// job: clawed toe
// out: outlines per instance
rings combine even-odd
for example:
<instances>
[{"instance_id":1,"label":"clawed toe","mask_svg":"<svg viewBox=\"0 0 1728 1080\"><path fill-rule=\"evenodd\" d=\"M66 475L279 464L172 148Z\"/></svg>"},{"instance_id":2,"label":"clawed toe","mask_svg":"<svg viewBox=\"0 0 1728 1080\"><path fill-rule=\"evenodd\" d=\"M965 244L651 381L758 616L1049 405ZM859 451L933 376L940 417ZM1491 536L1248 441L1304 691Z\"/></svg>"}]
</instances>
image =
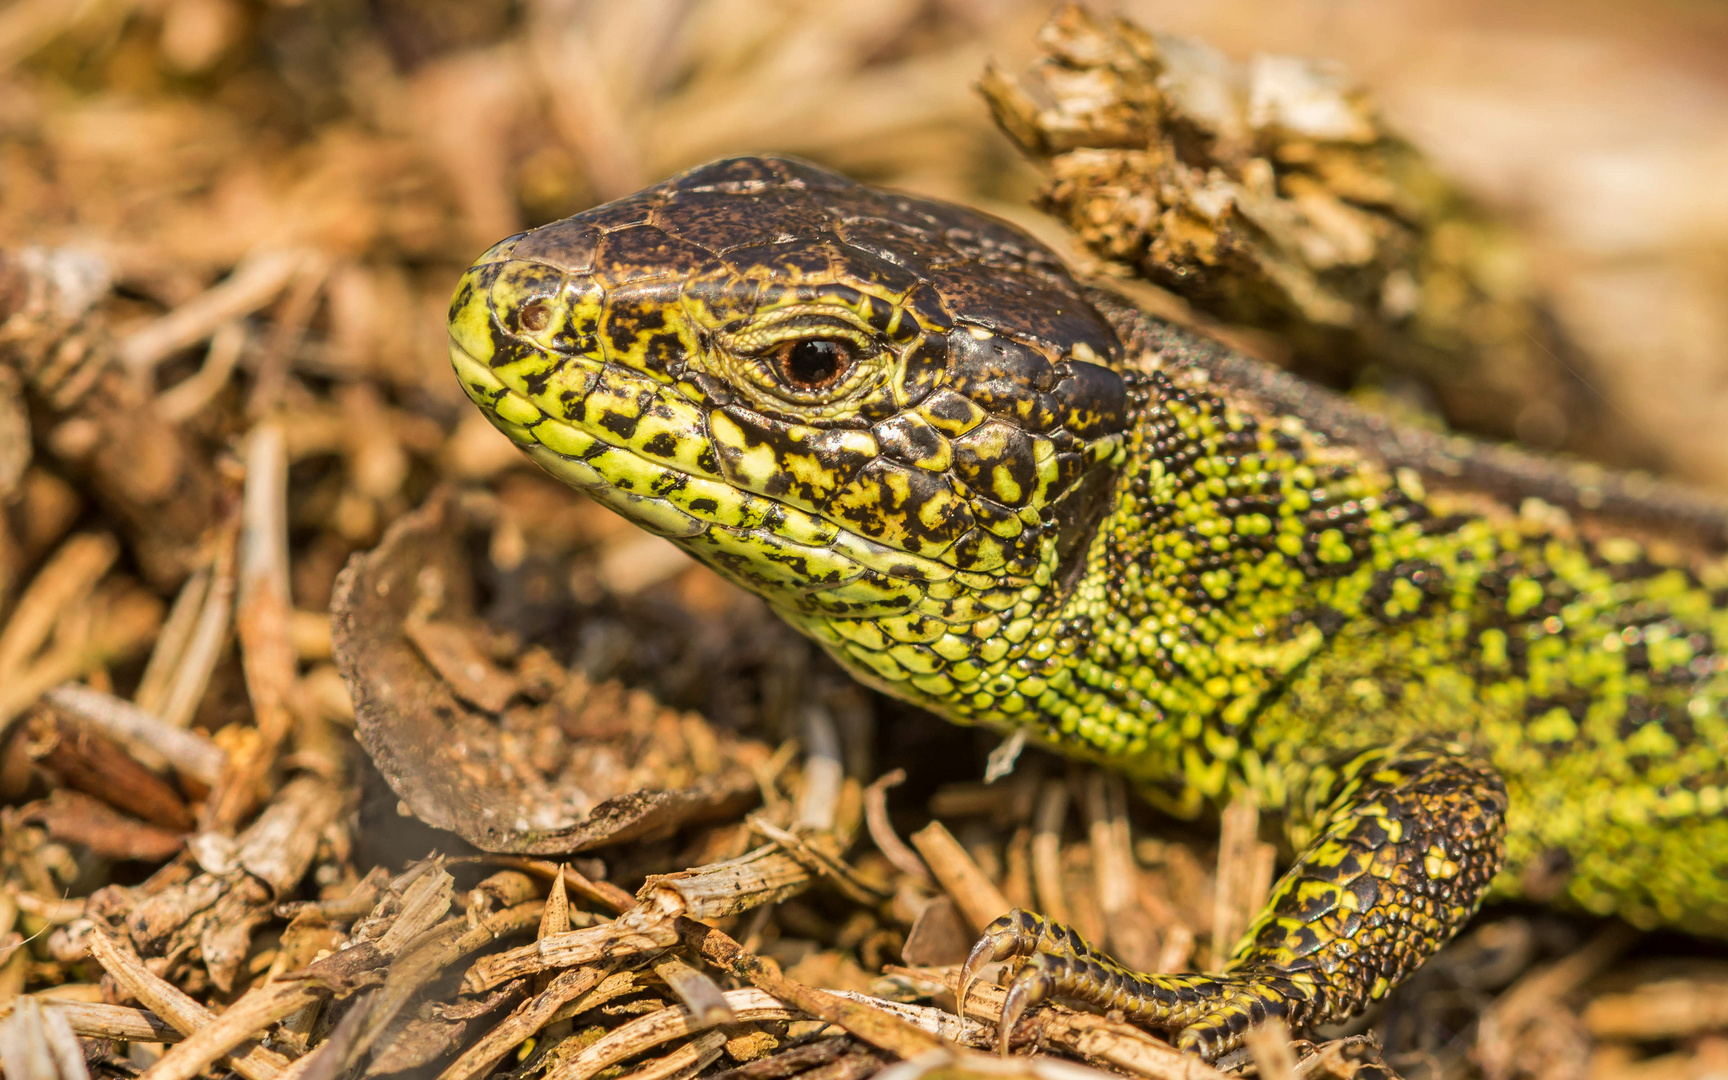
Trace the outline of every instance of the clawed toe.
<instances>
[{"instance_id":1,"label":"clawed toe","mask_svg":"<svg viewBox=\"0 0 1728 1080\"><path fill-rule=\"evenodd\" d=\"M957 989L957 1014L964 1016L968 992L979 970L986 964L1031 955L1036 951L1044 920L1033 914L1017 908L995 920L986 928L971 950L960 971Z\"/></svg>"},{"instance_id":2,"label":"clawed toe","mask_svg":"<svg viewBox=\"0 0 1728 1080\"><path fill-rule=\"evenodd\" d=\"M963 1015L969 989L984 964L1009 960L1018 961L998 1019L997 1051L1006 1054L1013 1029L1032 1007L1057 995L1081 1000L1103 1009L1118 1010L1130 1021L1155 1029L1174 1032L1176 1046L1210 1061L1239 1044L1244 1030L1270 1016L1292 1017L1292 1005L1300 1014L1315 996L1311 981L1282 971L1242 972L1226 975L1149 975L1131 971L1086 944L1073 930L1017 908L988 925L962 966L956 990L958 1011Z\"/></svg>"}]
</instances>

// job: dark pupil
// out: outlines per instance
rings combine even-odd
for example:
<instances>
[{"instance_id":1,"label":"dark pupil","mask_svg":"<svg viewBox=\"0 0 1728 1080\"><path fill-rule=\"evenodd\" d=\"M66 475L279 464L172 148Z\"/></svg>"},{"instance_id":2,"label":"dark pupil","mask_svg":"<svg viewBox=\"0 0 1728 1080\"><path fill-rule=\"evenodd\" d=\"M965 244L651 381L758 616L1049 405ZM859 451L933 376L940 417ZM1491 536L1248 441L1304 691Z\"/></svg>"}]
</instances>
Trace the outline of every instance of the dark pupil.
<instances>
[{"instance_id":1,"label":"dark pupil","mask_svg":"<svg viewBox=\"0 0 1728 1080\"><path fill-rule=\"evenodd\" d=\"M844 343L828 340L817 339L796 342L785 351L782 358L782 366L786 379L794 386L801 389L820 389L832 385L844 372L851 362L850 350Z\"/></svg>"}]
</instances>

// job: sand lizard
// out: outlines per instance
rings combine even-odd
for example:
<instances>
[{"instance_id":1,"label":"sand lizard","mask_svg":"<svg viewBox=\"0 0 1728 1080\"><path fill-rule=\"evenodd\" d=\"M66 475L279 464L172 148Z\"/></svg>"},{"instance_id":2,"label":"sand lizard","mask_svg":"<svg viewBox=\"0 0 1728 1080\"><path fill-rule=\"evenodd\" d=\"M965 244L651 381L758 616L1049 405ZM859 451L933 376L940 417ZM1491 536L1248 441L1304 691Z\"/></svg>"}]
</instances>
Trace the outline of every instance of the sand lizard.
<instances>
[{"instance_id":1,"label":"sand lizard","mask_svg":"<svg viewBox=\"0 0 1728 1080\"><path fill-rule=\"evenodd\" d=\"M1018 957L1006 1020L1053 993L1114 1007L1210 1059L1235 1046L1250 1023L1279 1014L1297 1028L1346 1018L1380 997L1451 937L1492 889L1516 895L1537 875L1557 882L1565 903L1639 924L1728 931L1728 654L1728 563L1715 556L1728 526L1723 504L1681 489L1397 427L1077 283L1051 252L1008 224L953 206L872 188L788 158L723 160L493 246L463 276L450 308L450 353L464 388L490 419L543 467L757 593L864 682L958 722L985 725L1121 771L1160 805L1188 814L1247 790L1281 815L1295 858L1221 973L1160 975L1127 971L1062 927L1018 911L990 926L967 965Z\"/></svg>"}]
</instances>

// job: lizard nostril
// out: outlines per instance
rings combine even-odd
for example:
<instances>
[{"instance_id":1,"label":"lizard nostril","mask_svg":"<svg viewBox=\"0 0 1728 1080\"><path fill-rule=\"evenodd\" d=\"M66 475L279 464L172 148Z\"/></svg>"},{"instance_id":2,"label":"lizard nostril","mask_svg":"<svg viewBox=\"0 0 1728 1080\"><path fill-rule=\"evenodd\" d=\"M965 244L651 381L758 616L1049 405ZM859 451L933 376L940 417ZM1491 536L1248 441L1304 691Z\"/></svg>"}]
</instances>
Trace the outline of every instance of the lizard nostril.
<instances>
[{"instance_id":1,"label":"lizard nostril","mask_svg":"<svg viewBox=\"0 0 1728 1080\"><path fill-rule=\"evenodd\" d=\"M542 331L550 324L551 314L549 306L544 301L536 301L523 308L520 318L522 327L528 331L535 332Z\"/></svg>"}]
</instances>

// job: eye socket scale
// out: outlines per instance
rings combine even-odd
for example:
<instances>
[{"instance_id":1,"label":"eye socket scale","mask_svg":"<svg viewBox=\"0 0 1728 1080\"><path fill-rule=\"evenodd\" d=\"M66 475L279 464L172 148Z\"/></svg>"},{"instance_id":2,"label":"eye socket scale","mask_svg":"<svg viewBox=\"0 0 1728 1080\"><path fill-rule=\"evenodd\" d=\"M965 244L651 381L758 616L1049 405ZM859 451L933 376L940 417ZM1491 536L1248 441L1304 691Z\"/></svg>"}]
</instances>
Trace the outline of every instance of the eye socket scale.
<instances>
[{"instance_id":1,"label":"eye socket scale","mask_svg":"<svg viewBox=\"0 0 1728 1080\"><path fill-rule=\"evenodd\" d=\"M809 338L784 343L768 354L776 374L790 389L802 392L818 392L829 389L843 382L857 362L856 348L851 342L828 338Z\"/></svg>"}]
</instances>

